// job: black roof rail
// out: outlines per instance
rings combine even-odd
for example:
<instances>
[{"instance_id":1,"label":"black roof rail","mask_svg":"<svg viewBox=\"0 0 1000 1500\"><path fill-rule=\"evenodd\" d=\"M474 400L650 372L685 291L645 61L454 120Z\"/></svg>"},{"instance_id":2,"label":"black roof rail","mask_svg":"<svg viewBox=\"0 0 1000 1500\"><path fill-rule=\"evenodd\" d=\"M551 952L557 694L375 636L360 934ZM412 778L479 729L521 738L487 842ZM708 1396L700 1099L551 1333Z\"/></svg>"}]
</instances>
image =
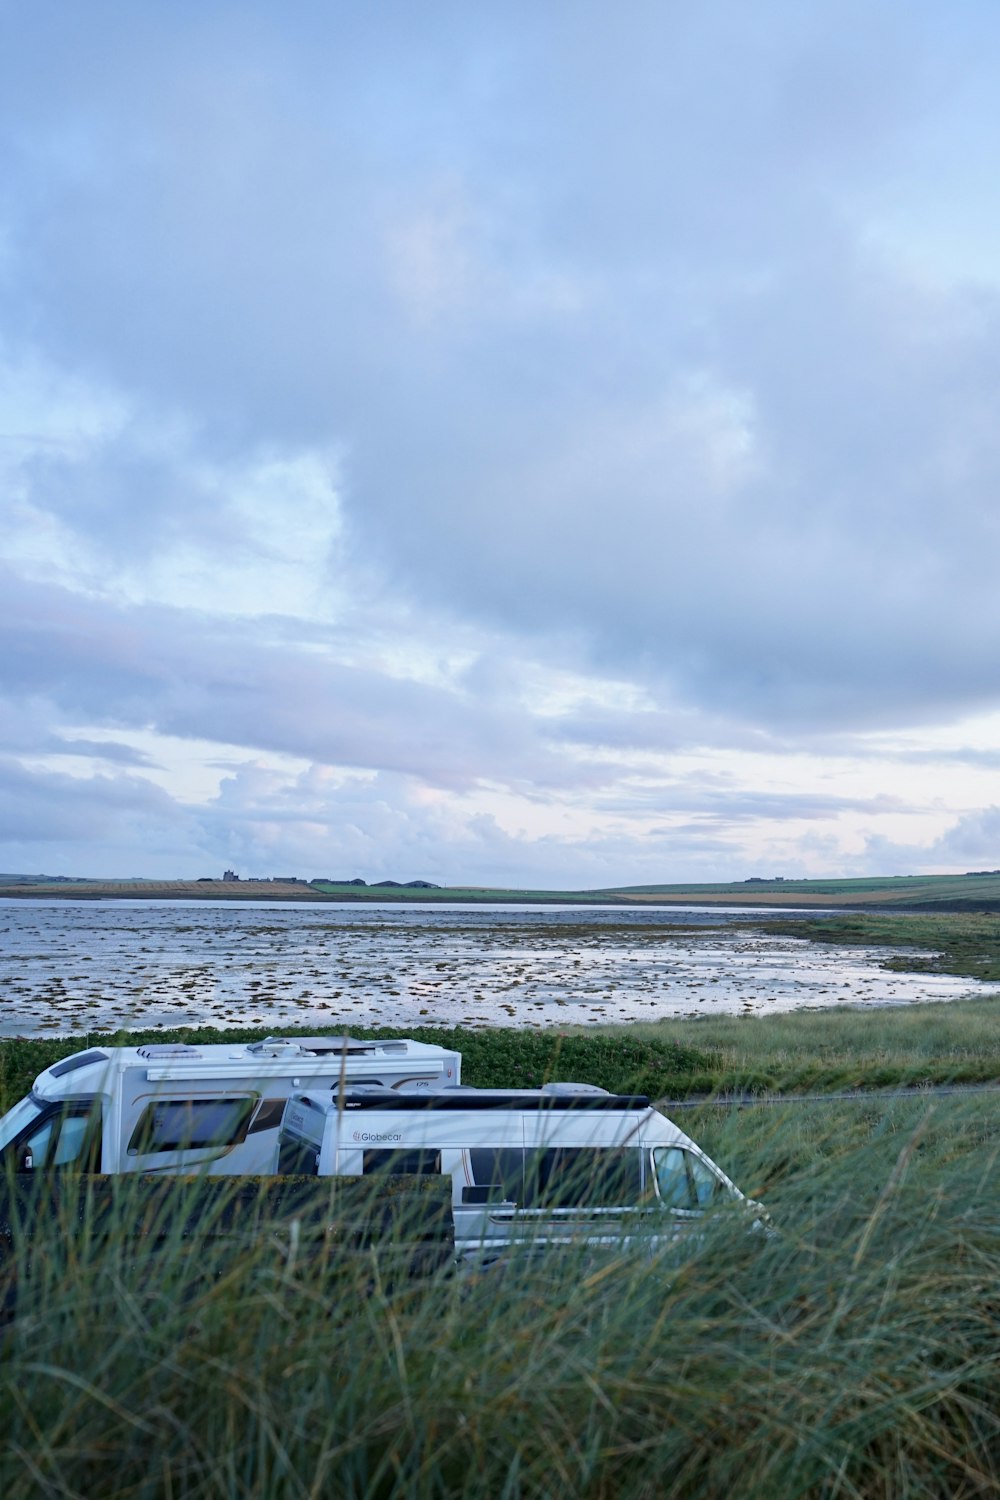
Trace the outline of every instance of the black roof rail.
<instances>
[{"instance_id":1,"label":"black roof rail","mask_svg":"<svg viewBox=\"0 0 1000 1500\"><path fill-rule=\"evenodd\" d=\"M553 1094L449 1089L434 1093L428 1092L405 1094L390 1090L383 1094L369 1093L347 1088L343 1095L344 1110L365 1109L379 1109L389 1111L510 1111L543 1112L584 1111L592 1112L625 1111L635 1112L647 1109L650 1103L648 1096L638 1095L584 1094Z\"/></svg>"}]
</instances>

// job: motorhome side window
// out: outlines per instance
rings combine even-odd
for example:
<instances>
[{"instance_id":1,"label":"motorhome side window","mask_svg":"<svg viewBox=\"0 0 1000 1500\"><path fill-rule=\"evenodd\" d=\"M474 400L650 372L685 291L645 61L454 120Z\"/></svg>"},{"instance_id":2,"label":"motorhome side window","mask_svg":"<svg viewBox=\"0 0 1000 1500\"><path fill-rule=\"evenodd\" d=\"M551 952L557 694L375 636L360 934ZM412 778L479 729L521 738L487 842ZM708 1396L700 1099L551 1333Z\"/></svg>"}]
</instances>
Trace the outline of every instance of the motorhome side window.
<instances>
[{"instance_id":1,"label":"motorhome side window","mask_svg":"<svg viewBox=\"0 0 1000 1500\"><path fill-rule=\"evenodd\" d=\"M694 1153L679 1147L653 1148L657 1184L661 1200L667 1207L685 1210L698 1210L727 1195L725 1185Z\"/></svg>"},{"instance_id":2,"label":"motorhome side window","mask_svg":"<svg viewBox=\"0 0 1000 1500\"><path fill-rule=\"evenodd\" d=\"M441 1152L429 1149L397 1150L374 1149L363 1152L363 1173L384 1172L394 1174L439 1175L441 1171Z\"/></svg>"},{"instance_id":3,"label":"motorhome side window","mask_svg":"<svg viewBox=\"0 0 1000 1500\"><path fill-rule=\"evenodd\" d=\"M154 1100L147 1105L134 1129L128 1145L128 1155L134 1155L235 1145L244 1139L255 1102L253 1098Z\"/></svg>"}]
</instances>

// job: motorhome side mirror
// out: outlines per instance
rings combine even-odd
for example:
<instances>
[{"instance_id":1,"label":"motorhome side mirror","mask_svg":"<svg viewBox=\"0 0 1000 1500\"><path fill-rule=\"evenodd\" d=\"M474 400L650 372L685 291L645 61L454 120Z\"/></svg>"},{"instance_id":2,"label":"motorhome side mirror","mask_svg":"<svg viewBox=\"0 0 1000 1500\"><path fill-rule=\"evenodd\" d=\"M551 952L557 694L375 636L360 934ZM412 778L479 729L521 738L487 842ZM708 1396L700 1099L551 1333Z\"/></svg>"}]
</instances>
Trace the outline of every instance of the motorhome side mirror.
<instances>
[{"instance_id":1,"label":"motorhome side mirror","mask_svg":"<svg viewBox=\"0 0 1000 1500\"><path fill-rule=\"evenodd\" d=\"M503 1184L482 1184L471 1186L466 1185L462 1187L461 1201L463 1205L480 1205L506 1201L506 1196Z\"/></svg>"}]
</instances>

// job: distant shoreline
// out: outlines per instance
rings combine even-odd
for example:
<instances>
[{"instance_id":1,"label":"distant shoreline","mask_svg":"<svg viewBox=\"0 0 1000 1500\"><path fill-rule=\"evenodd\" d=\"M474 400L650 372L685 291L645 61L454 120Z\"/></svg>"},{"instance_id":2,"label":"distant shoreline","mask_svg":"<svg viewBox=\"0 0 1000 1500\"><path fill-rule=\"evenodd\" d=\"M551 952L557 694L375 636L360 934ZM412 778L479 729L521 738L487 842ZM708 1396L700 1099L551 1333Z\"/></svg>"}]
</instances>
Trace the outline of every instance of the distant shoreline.
<instances>
[{"instance_id":1,"label":"distant shoreline","mask_svg":"<svg viewBox=\"0 0 1000 1500\"><path fill-rule=\"evenodd\" d=\"M187 900L324 905L458 905L611 906L634 911L650 907L739 906L762 912L821 907L848 912L928 912L951 913L1000 911L1000 876L986 875L896 877L867 881L756 881L700 886L638 887L584 891L535 891L480 887L343 886L266 880L85 881L54 879L0 881L0 899L68 900Z\"/></svg>"}]
</instances>

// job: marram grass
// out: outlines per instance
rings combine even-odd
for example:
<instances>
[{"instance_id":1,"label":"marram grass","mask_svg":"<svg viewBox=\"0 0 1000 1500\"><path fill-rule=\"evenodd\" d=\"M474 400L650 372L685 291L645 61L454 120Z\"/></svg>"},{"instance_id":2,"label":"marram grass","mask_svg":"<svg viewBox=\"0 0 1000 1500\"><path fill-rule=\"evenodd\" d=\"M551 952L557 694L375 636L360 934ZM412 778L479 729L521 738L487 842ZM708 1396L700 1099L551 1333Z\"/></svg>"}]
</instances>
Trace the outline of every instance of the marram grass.
<instances>
[{"instance_id":1,"label":"marram grass","mask_svg":"<svg viewBox=\"0 0 1000 1500\"><path fill-rule=\"evenodd\" d=\"M711 1150L749 1185L755 1159L771 1185L778 1237L747 1233L745 1220L724 1213L670 1252L530 1257L477 1276L384 1274L380 1251L305 1256L289 1226L263 1227L237 1254L223 1236L192 1243L183 1233L183 1182L155 1257L141 1255L130 1222L20 1245L16 1310L3 1329L0 1491L7 1500L40 1496L511 1497L939 1497L993 1495L1000 1489L1000 1207L996 1197L997 1134L981 1100L901 1101L892 1115L851 1127L848 1114L805 1105L781 1120L767 1108L716 1122Z\"/></svg>"}]
</instances>

